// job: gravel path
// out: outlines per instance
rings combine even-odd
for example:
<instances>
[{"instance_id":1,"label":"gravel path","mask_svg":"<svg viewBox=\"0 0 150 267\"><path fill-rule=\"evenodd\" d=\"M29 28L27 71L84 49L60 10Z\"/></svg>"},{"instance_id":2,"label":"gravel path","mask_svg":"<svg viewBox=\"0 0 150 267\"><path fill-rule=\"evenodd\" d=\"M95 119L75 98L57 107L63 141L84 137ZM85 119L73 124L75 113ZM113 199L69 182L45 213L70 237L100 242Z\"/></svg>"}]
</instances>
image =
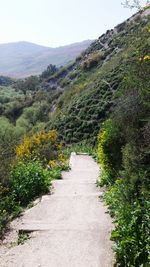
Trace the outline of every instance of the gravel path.
<instances>
[{"instance_id":1,"label":"gravel path","mask_svg":"<svg viewBox=\"0 0 150 267\"><path fill-rule=\"evenodd\" d=\"M99 196L102 192L98 189L96 187L95 183L99 173L98 167L91 157L84 155L79 155L71 154L71 162L72 170L69 172L64 172L62 180L53 181L53 194L44 196L38 204L25 212L23 216L12 222L11 226L15 232L19 230L28 231L32 232L31 237L22 245L8 247L8 243L5 239L6 244L1 247L0 254L0 267L109 267L113 266L113 256L111 248L111 243L109 240L112 227L111 220L103 203L99 201Z\"/></svg>"}]
</instances>

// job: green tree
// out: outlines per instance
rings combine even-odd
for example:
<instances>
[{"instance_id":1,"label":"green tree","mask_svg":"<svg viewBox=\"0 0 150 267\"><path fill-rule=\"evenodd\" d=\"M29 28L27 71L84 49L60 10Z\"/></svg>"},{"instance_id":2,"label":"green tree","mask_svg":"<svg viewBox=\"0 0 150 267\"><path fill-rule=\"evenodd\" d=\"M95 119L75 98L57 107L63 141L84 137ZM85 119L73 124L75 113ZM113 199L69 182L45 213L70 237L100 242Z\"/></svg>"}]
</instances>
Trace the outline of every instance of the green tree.
<instances>
[{"instance_id":1,"label":"green tree","mask_svg":"<svg viewBox=\"0 0 150 267\"><path fill-rule=\"evenodd\" d=\"M50 64L51 65L48 65L47 69L43 71L40 77L43 79L47 78L57 72L58 68L54 65Z\"/></svg>"}]
</instances>

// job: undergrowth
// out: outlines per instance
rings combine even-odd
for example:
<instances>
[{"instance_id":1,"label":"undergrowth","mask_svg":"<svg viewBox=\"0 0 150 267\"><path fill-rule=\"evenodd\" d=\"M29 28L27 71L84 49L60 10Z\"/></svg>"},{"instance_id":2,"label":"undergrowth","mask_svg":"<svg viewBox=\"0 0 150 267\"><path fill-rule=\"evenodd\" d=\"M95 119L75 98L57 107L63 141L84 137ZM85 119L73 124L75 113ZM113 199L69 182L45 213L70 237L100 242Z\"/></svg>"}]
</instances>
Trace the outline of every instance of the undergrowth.
<instances>
[{"instance_id":1,"label":"undergrowth","mask_svg":"<svg viewBox=\"0 0 150 267\"><path fill-rule=\"evenodd\" d=\"M4 236L5 231L10 221L17 216L22 212L22 208L26 207L37 197L48 192L50 190L50 186L53 179L61 179L61 171L68 169L67 159L64 155L62 149L62 145L58 139L58 135L56 131L52 131L46 132L42 131L37 133L30 136L25 136L21 143L16 146L15 151L16 156L13 158L10 170L7 180L5 180L5 184L3 183L0 184L0 239ZM20 237L19 240L25 239Z\"/></svg>"},{"instance_id":2,"label":"undergrowth","mask_svg":"<svg viewBox=\"0 0 150 267\"><path fill-rule=\"evenodd\" d=\"M146 267L150 266L150 182L149 184L150 170L149 166L150 158L150 141L149 136L150 124L149 117L150 111L149 70L149 61L145 62L144 57L141 63L134 61L129 67L129 71L123 81L121 89L116 100L116 105L109 120L104 123L98 138L98 157L102 170L101 185L106 185L108 189L105 195L105 199L110 211L110 213L114 220L115 228L112 232L111 238L114 242L114 249L116 253L116 262L115 266L122 267ZM147 52L146 47L138 53L143 54Z\"/></svg>"}]
</instances>

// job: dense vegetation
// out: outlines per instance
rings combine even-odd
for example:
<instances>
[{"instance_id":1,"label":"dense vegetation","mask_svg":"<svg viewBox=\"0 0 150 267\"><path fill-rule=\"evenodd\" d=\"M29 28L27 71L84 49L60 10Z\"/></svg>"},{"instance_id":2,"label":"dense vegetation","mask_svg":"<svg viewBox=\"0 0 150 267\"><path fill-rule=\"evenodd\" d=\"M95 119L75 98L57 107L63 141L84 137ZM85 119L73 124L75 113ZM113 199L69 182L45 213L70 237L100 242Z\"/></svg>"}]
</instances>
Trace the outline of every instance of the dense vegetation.
<instances>
[{"instance_id":1,"label":"dense vegetation","mask_svg":"<svg viewBox=\"0 0 150 267\"><path fill-rule=\"evenodd\" d=\"M58 140L58 136L56 131L52 131L46 132L42 131L30 136L26 135L21 143L14 147L12 142L11 145L11 154L8 148L7 152L10 158L7 158L7 154L3 154L5 151L1 145L2 154L1 155L2 159L1 166L0 201L0 237L2 237L6 226L8 221L20 213L22 207L24 207L30 203L36 197L44 193L48 192L51 184L52 179L61 179L61 171L67 167L66 160L62 152L62 146ZM2 164L6 163L3 167ZM12 138L12 135L9 136ZM9 169L5 169L9 167Z\"/></svg>"},{"instance_id":2,"label":"dense vegetation","mask_svg":"<svg viewBox=\"0 0 150 267\"><path fill-rule=\"evenodd\" d=\"M149 246L150 244L150 229L149 225L150 219L150 185L149 181L150 175L150 141L149 137L150 123L149 117L150 111L150 91L149 70L150 64L149 60L142 59L139 63L134 62L128 67L128 71L120 89L120 95L115 107L109 119L104 124L99 136L98 153L99 158L102 168L102 176L101 185L109 185L109 190L106 194L106 203L109 205L111 213L115 217L116 228L112 233L112 238L116 244L115 248L118 266L149 266L150 262ZM143 55L148 52L145 47L139 52Z\"/></svg>"},{"instance_id":3,"label":"dense vegetation","mask_svg":"<svg viewBox=\"0 0 150 267\"><path fill-rule=\"evenodd\" d=\"M10 214L17 214L21 206L27 205L30 200L48 189L52 177L60 178L61 169L65 167L65 163L60 140L67 146L66 156L71 149L86 151L95 157L95 150L98 135L98 159L102 168L102 176L99 184L108 186L108 191L105 196L106 202L109 206L111 214L114 218L116 227L112 234L112 238L115 242L116 260L116 266L147 267L150 263L149 247L150 241L149 223L150 219L149 193L150 161L150 140L149 136L150 126L150 85L149 76L150 58L149 51L150 33L149 16L144 16L140 12L130 19L119 25L113 30L109 30L97 40L92 43L74 62L65 67L57 68L50 64L46 70L39 76L32 76L23 80L14 80L9 83L2 83L0 89L0 147L1 153L0 173L1 215L0 220L1 234ZM50 173L45 169L47 164L51 166ZM91 149L94 144L94 153Z\"/></svg>"},{"instance_id":4,"label":"dense vegetation","mask_svg":"<svg viewBox=\"0 0 150 267\"><path fill-rule=\"evenodd\" d=\"M138 50L144 43L147 47L148 38L149 34L147 29L148 25L148 19L144 18L141 20L141 16L136 16L133 21L127 21L117 26L115 30L108 31L106 34L101 36L98 41L95 41L76 61L76 65L71 68L73 69L64 76L60 74L57 78L57 83L62 86L65 82L65 91L58 100L55 113L50 121L47 125L47 129L55 127L58 130L63 140L68 143L72 143L87 139L96 143L97 139L97 135L99 131L101 123L109 116L115 103L114 99L117 97L118 92L122 86L122 82L128 70L128 66L131 61L138 60ZM85 61L88 68L85 68Z\"/></svg>"}]
</instances>

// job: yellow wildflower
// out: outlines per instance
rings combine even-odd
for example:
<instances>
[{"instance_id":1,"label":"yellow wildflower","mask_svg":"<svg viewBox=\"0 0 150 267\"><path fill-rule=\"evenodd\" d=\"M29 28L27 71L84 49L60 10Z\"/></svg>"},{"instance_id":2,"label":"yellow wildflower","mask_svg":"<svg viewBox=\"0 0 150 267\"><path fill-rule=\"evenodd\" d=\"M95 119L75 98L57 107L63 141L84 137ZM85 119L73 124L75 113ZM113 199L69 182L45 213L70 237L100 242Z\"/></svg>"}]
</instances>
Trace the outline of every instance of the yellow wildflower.
<instances>
[{"instance_id":1,"label":"yellow wildflower","mask_svg":"<svg viewBox=\"0 0 150 267\"><path fill-rule=\"evenodd\" d=\"M143 60L146 61L150 60L150 56L149 55L145 55L147 56L144 56Z\"/></svg>"},{"instance_id":2,"label":"yellow wildflower","mask_svg":"<svg viewBox=\"0 0 150 267\"><path fill-rule=\"evenodd\" d=\"M54 168L56 165L56 161L54 160L50 160L48 164L51 168Z\"/></svg>"}]
</instances>

